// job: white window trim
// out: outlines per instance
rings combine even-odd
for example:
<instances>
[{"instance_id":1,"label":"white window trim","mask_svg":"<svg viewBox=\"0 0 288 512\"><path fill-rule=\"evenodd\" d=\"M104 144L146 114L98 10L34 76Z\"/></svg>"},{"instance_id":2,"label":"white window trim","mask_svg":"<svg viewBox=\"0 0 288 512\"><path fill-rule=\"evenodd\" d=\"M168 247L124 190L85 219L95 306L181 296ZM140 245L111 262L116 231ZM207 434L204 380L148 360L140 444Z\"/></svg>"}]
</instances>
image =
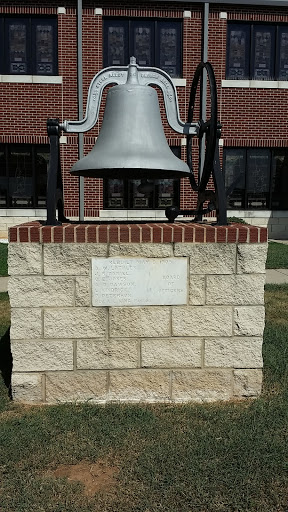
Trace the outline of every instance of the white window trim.
<instances>
[{"instance_id":1,"label":"white window trim","mask_svg":"<svg viewBox=\"0 0 288 512\"><path fill-rule=\"evenodd\" d=\"M280 81L260 80L222 80L222 87L225 88L248 88L281 89L288 89L288 81Z\"/></svg>"},{"instance_id":2,"label":"white window trim","mask_svg":"<svg viewBox=\"0 0 288 512\"><path fill-rule=\"evenodd\" d=\"M173 81L174 86L179 87L186 87L186 79L184 78L172 78L172 83Z\"/></svg>"},{"instance_id":3,"label":"white window trim","mask_svg":"<svg viewBox=\"0 0 288 512\"><path fill-rule=\"evenodd\" d=\"M62 84L63 80L63 76L29 75L0 75L0 83L23 83L46 84Z\"/></svg>"}]
</instances>

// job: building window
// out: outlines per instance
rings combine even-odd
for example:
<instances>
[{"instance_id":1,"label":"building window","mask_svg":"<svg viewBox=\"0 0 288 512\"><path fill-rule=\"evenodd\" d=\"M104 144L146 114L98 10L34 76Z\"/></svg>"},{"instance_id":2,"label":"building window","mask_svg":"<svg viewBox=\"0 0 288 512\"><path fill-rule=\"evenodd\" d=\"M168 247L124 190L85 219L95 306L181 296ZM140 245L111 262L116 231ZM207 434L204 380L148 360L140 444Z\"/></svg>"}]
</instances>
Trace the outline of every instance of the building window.
<instances>
[{"instance_id":1,"label":"building window","mask_svg":"<svg viewBox=\"0 0 288 512\"><path fill-rule=\"evenodd\" d=\"M0 146L0 208L8 207L17 208L40 208L46 206L46 192L47 170L50 154L49 146L23 145L4 144Z\"/></svg>"},{"instance_id":2,"label":"building window","mask_svg":"<svg viewBox=\"0 0 288 512\"><path fill-rule=\"evenodd\" d=\"M280 80L288 80L288 25L272 25L236 23L228 23L227 38L227 54L226 77L228 79Z\"/></svg>"},{"instance_id":3,"label":"building window","mask_svg":"<svg viewBox=\"0 0 288 512\"><path fill-rule=\"evenodd\" d=\"M4 17L0 19L0 40L1 44L0 57L0 72L3 74L14 74L21 75L25 74L34 75L57 75L57 22L56 18Z\"/></svg>"},{"instance_id":4,"label":"building window","mask_svg":"<svg viewBox=\"0 0 288 512\"><path fill-rule=\"evenodd\" d=\"M114 179L105 180L104 195L104 208L109 209L135 209L139 210L150 209L164 209L168 206L174 205L179 207L179 180L175 179L147 180L135 179L136 180Z\"/></svg>"},{"instance_id":5,"label":"building window","mask_svg":"<svg viewBox=\"0 0 288 512\"><path fill-rule=\"evenodd\" d=\"M164 209L168 206L180 206L180 179L174 179L145 180L137 179L122 179L108 179L104 180L104 209L136 209L140 210L147 209ZM181 157L181 148L178 146L172 146L171 149L175 155L179 158Z\"/></svg>"},{"instance_id":6,"label":"building window","mask_svg":"<svg viewBox=\"0 0 288 512\"><path fill-rule=\"evenodd\" d=\"M139 66L154 66L162 69L168 73L171 77L180 77L182 72L182 22L170 20L165 21L146 19L130 19L132 20L111 18L104 20L104 66L127 66L131 56L135 56Z\"/></svg>"},{"instance_id":7,"label":"building window","mask_svg":"<svg viewBox=\"0 0 288 512\"><path fill-rule=\"evenodd\" d=\"M227 207L230 209L270 209L279 210L288 209L288 150L280 148L269 149L263 148L226 148L224 152L223 164L227 197Z\"/></svg>"}]
</instances>

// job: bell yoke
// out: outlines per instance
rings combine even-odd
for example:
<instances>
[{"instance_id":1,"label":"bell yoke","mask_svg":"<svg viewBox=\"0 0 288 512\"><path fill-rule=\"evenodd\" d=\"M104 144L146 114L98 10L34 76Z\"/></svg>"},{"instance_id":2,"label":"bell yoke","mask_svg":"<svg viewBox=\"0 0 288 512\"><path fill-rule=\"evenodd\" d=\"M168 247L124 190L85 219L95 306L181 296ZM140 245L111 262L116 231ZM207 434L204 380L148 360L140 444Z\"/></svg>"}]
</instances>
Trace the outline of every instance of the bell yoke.
<instances>
[{"instance_id":1,"label":"bell yoke","mask_svg":"<svg viewBox=\"0 0 288 512\"><path fill-rule=\"evenodd\" d=\"M99 178L120 178L141 179L144 185L147 179L180 178L189 177L192 189L198 192L197 210L180 210L176 207L168 207L165 214L172 223L180 212L195 215L195 219L199 221L205 211L217 210L218 223L226 224L226 202L223 180L219 160L219 150L217 141L220 136L220 127L217 123L217 101L215 77L212 66L208 63L200 63L196 71L191 89L187 124L180 120L176 90L170 76L160 69L137 66L135 57L131 57L128 67L111 67L101 70L92 80L89 90L85 118L79 121L65 121L60 124L58 119L48 119L47 128L51 151L47 182L47 224L54 225L66 220L63 213L63 187L60 167L59 148L59 138L61 130L68 133L83 133L93 128L98 119L103 90L106 86L117 83L108 92L101 130L92 150L75 164L70 171L72 175ZM163 130L157 92L149 85L156 85L162 89L168 123L174 131L187 136L187 164L175 156L169 147ZM205 122L201 120L193 123L193 114L198 82L203 79L203 69L206 69L210 87L210 119ZM191 140L195 135L200 139L205 135L206 141L205 161L201 164L200 159L197 180L193 173L191 151ZM215 191L205 191L211 173L214 181ZM203 211L203 203L208 200L208 207ZM56 206L58 210L58 222L56 218Z\"/></svg>"}]
</instances>

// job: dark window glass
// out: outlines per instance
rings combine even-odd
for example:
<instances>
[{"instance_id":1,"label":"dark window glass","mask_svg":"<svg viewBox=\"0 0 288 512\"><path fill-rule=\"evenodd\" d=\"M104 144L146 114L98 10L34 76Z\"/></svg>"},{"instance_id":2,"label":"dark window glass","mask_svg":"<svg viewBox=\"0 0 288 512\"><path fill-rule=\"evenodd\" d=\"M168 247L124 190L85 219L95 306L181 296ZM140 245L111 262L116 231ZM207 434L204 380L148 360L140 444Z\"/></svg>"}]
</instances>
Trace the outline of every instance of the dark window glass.
<instances>
[{"instance_id":1,"label":"dark window glass","mask_svg":"<svg viewBox=\"0 0 288 512\"><path fill-rule=\"evenodd\" d=\"M279 29L278 45L279 49L279 67L278 76L280 80L288 80L288 27L283 29L283 27Z\"/></svg>"},{"instance_id":2,"label":"dark window glass","mask_svg":"<svg viewBox=\"0 0 288 512\"><path fill-rule=\"evenodd\" d=\"M272 168L271 193L272 195L272 209L288 209L288 154L287 150L283 149L276 149L273 151Z\"/></svg>"},{"instance_id":3,"label":"dark window glass","mask_svg":"<svg viewBox=\"0 0 288 512\"><path fill-rule=\"evenodd\" d=\"M247 152L247 192L248 208L268 208L269 198L270 172L270 149L249 149Z\"/></svg>"},{"instance_id":4,"label":"dark window glass","mask_svg":"<svg viewBox=\"0 0 288 512\"><path fill-rule=\"evenodd\" d=\"M145 209L164 209L168 206L174 205L178 207L180 202L179 193L179 179L144 180L138 179L108 179L104 181L104 207L107 209L136 209L140 210ZM172 146L171 149L176 156L180 158L181 154L181 147Z\"/></svg>"},{"instance_id":5,"label":"dark window glass","mask_svg":"<svg viewBox=\"0 0 288 512\"><path fill-rule=\"evenodd\" d=\"M46 207L46 196L47 178L47 174L50 155L49 150L44 147L35 147L35 205L38 207Z\"/></svg>"},{"instance_id":6,"label":"dark window glass","mask_svg":"<svg viewBox=\"0 0 288 512\"><path fill-rule=\"evenodd\" d=\"M1 144L0 149L0 206L4 208L7 204L8 184L7 171L6 150L5 146Z\"/></svg>"},{"instance_id":7,"label":"dark window glass","mask_svg":"<svg viewBox=\"0 0 288 512\"><path fill-rule=\"evenodd\" d=\"M23 22L19 22L15 21L8 21L8 51L7 51L9 63L9 73L23 74L27 73L28 67L27 44L28 46L27 35L27 24Z\"/></svg>"},{"instance_id":8,"label":"dark window glass","mask_svg":"<svg viewBox=\"0 0 288 512\"><path fill-rule=\"evenodd\" d=\"M54 28L52 24L44 24L36 23L35 27L36 49L36 74L53 74L54 62L54 43L55 37L54 32Z\"/></svg>"},{"instance_id":9,"label":"dark window glass","mask_svg":"<svg viewBox=\"0 0 288 512\"><path fill-rule=\"evenodd\" d=\"M235 209L288 209L288 149L244 148L225 148L223 158L223 165L228 208Z\"/></svg>"},{"instance_id":10,"label":"dark window glass","mask_svg":"<svg viewBox=\"0 0 288 512\"><path fill-rule=\"evenodd\" d=\"M244 79L248 77L249 73L249 63L250 41L250 33L249 28L242 25L233 25L228 28L228 44L227 67L227 75L231 78L240 79Z\"/></svg>"},{"instance_id":11,"label":"dark window glass","mask_svg":"<svg viewBox=\"0 0 288 512\"><path fill-rule=\"evenodd\" d=\"M165 71L173 77L181 76L181 33L182 27L181 22L170 21L142 20L122 20L106 19L104 22L104 66L123 65L128 65L130 56L135 56L137 63L141 66L154 66L159 67Z\"/></svg>"},{"instance_id":12,"label":"dark window glass","mask_svg":"<svg viewBox=\"0 0 288 512\"><path fill-rule=\"evenodd\" d=\"M57 74L57 27L56 18L16 18L9 18L3 17L0 21L0 27L2 34L0 57L0 72L7 74L27 74L48 75Z\"/></svg>"},{"instance_id":13,"label":"dark window glass","mask_svg":"<svg viewBox=\"0 0 288 512\"><path fill-rule=\"evenodd\" d=\"M159 49L159 62L157 65L171 76L174 77L179 77L181 74L181 69L180 65L181 61L181 36L179 24L172 22L168 24L164 22L159 22L158 27L158 35L159 41L158 45Z\"/></svg>"},{"instance_id":14,"label":"dark window glass","mask_svg":"<svg viewBox=\"0 0 288 512\"><path fill-rule=\"evenodd\" d=\"M33 201L33 187L32 166L31 149L22 149L15 147L17 148L11 150L8 161L9 175L9 205L13 207L32 207Z\"/></svg>"},{"instance_id":15,"label":"dark window glass","mask_svg":"<svg viewBox=\"0 0 288 512\"><path fill-rule=\"evenodd\" d=\"M46 193L47 171L49 159L49 146L19 145L13 145L5 144L0 147L0 204L2 207L25 208L45 207L46 203Z\"/></svg>"},{"instance_id":16,"label":"dark window glass","mask_svg":"<svg viewBox=\"0 0 288 512\"><path fill-rule=\"evenodd\" d=\"M107 195L106 206L109 210L111 208L115 208L119 209L124 208L125 203L125 199L124 180L120 179L110 179L106 181Z\"/></svg>"},{"instance_id":17,"label":"dark window glass","mask_svg":"<svg viewBox=\"0 0 288 512\"><path fill-rule=\"evenodd\" d=\"M288 80L288 26L284 25L239 23L229 22L227 30L227 51L226 78L233 79L278 80Z\"/></svg>"},{"instance_id":18,"label":"dark window glass","mask_svg":"<svg viewBox=\"0 0 288 512\"><path fill-rule=\"evenodd\" d=\"M124 22L118 22L115 20L105 27L104 48L104 52L106 56L106 61L105 66L123 66L128 64L129 55L128 54L128 23L123 21Z\"/></svg>"},{"instance_id":19,"label":"dark window glass","mask_svg":"<svg viewBox=\"0 0 288 512\"><path fill-rule=\"evenodd\" d=\"M275 31L274 27L270 27L254 26L253 35L253 68L252 72L253 78L260 80L265 79L269 80L273 79L275 75L274 71L275 59Z\"/></svg>"},{"instance_id":20,"label":"dark window glass","mask_svg":"<svg viewBox=\"0 0 288 512\"><path fill-rule=\"evenodd\" d=\"M151 22L142 22L131 22L131 39L132 47L130 51L132 55L136 57L137 63L141 66L152 66L154 62L154 50L153 46L154 42L154 24Z\"/></svg>"},{"instance_id":21,"label":"dark window glass","mask_svg":"<svg viewBox=\"0 0 288 512\"><path fill-rule=\"evenodd\" d=\"M226 193L228 197L228 207L235 208L244 208L245 202L245 150L239 149L230 149L225 151L224 156L225 183L226 187Z\"/></svg>"}]
</instances>

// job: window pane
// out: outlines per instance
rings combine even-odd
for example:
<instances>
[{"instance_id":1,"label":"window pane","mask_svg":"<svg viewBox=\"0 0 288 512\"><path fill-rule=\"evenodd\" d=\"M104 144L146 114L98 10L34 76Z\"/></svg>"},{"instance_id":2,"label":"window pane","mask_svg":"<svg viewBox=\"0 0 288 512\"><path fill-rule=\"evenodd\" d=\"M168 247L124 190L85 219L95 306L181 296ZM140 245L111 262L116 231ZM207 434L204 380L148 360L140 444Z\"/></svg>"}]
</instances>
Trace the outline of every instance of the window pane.
<instances>
[{"instance_id":1,"label":"window pane","mask_svg":"<svg viewBox=\"0 0 288 512\"><path fill-rule=\"evenodd\" d=\"M288 29L286 28L280 28L279 31L279 71L278 76L279 80L288 80Z\"/></svg>"},{"instance_id":2,"label":"window pane","mask_svg":"<svg viewBox=\"0 0 288 512\"><path fill-rule=\"evenodd\" d=\"M9 73L16 73L18 74L27 73L27 27L25 23L15 22L8 22L8 46Z\"/></svg>"},{"instance_id":3,"label":"window pane","mask_svg":"<svg viewBox=\"0 0 288 512\"><path fill-rule=\"evenodd\" d=\"M250 43L250 27L246 26L232 25L228 29L228 38L227 45L228 49L227 66L227 78L236 79L244 79L249 77L249 65Z\"/></svg>"},{"instance_id":4,"label":"window pane","mask_svg":"<svg viewBox=\"0 0 288 512\"><path fill-rule=\"evenodd\" d=\"M176 180L172 179L162 179L157 181L156 192L157 190L157 203L156 208L165 208L174 205L178 205L178 199L175 194L177 187Z\"/></svg>"},{"instance_id":5,"label":"window pane","mask_svg":"<svg viewBox=\"0 0 288 512\"><path fill-rule=\"evenodd\" d=\"M115 22L116 23L110 22L104 25L105 42L104 42L105 66L120 66L118 65L124 66L128 65L128 27L127 23Z\"/></svg>"},{"instance_id":6,"label":"window pane","mask_svg":"<svg viewBox=\"0 0 288 512\"><path fill-rule=\"evenodd\" d=\"M4 146L0 146L0 207L4 207L7 206L7 199L8 183L8 179L6 175L6 164L5 151Z\"/></svg>"},{"instance_id":7,"label":"window pane","mask_svg":"<svg viewBox=\"0 0 288 512\"><path fill-rule=\"evenodd\" d=\"M272 163L272 209L288 209L288 150L274 150L273 158Z\"/></svg>"},{"instance_id":8,"label":"window pane","mask_svg":"<svg viewBox=\"0 0 288 512\"><path fill-rule=\"evenodd\" d=\"M269 204L270 167L270 151L263 149L251 149L247 151L247 184L248 204L248 208L267 208Z\"/></svg>"},{"instance_id":9,"label":"window pane","mask_svg":"<svg viewBox=\"0 0 288 512\"><path fill-rule=\"evenodd\" d=\"M245 208L245 149L224 149L224 159L223 163L224 167L226 193L228 198L227 207L230 208Z\"/></svg>"},{"instance_id":10,"label":"window pane","mask_svg":"<svg viewBox=\"0 0 288 512\"><path fill-rule=\"evenodd\" d=\"M8 162L9 172L9 205L13 207L33 207L33 188L32 165L31 153L30 150L20 149L13 149L10 154Z\"/></svg>"},{"instance_id":11,"label":"window pane","mask_svg":"<svg viewBox=\"0 0 288 512\"><path fill-rule=\"evenodd\" d=\"M45 149L36 149L35 155L36 157L35 167L36 175L36 207L46 207L46 197L47 177L47 173L50 155L49 148Z\"/></svg>"},{"instance_id":12,"label":"window pane","mask_svg":"<svg viewBox=\"0 0 288 512\"><path fill-rule=\"evenodd\" d=\"M159 50L158 48L159 54L157 61L159 58L159 67L169 74L172 77L179 77L181 73L181 24L174 22L159 22L158 25Z\"/></svg>"},{"instance_id":13,"label":"window pane","mask_svg":"<svg viewBox=\"0 0 288 512\"><path fill-rule=\"evenodd\" d=\"M54 27L50 24L39 24L37 23L35 28L36 32L36 74L53 74L53 55L54 51L53 46L54 36Z\"/></svg>"},{"instance_id":14,"label":"window pane","mask_svg":"<svg viewBox=\"0 0 288 512\"><path fill-rule=\"evenodd\" d=\"M124 196L124 180L122 179L108 179L106 183L106 207L109 208L116 208L120 209L125 207Z\"/></svg>"},{"instance_id":15,"label":"window pane","mask_svg":"<svg viewBox=\"0 0 288 512\"><path fill-rule=\"evenodd\" d=\"M143 22L142 24L136 23L132 23L132 35L131 33L132 41L132 53L136 58L137 63L141 66L150 66L154 65L153 58L153 44L154 40L153 27L152 23Z\"/></svg>"},{"instance_id":16,"label":"window pane","mask_svg":"<svg viewBox=\"0 0 288 512\"><path fill-rule=\"evenodd\" d=\"M155 181L150 181L143 179L144 180L139 179L139 180L128 180L129 194L129 203L128 207L134 209L145 209L154 208Z\"/></svg>"},{"instance_id":17,"label":"window pane","mask_svg":"<svg viewBox=\"0 0 288 512\"><path fill-rule=\"evenodd\" d=\"M273 27L260 27L254 26L254 62L253 77L256 79L274 79L274 72L275 58L274 54L275 48L275 31Z\"/></svg>"}]
</instances>

